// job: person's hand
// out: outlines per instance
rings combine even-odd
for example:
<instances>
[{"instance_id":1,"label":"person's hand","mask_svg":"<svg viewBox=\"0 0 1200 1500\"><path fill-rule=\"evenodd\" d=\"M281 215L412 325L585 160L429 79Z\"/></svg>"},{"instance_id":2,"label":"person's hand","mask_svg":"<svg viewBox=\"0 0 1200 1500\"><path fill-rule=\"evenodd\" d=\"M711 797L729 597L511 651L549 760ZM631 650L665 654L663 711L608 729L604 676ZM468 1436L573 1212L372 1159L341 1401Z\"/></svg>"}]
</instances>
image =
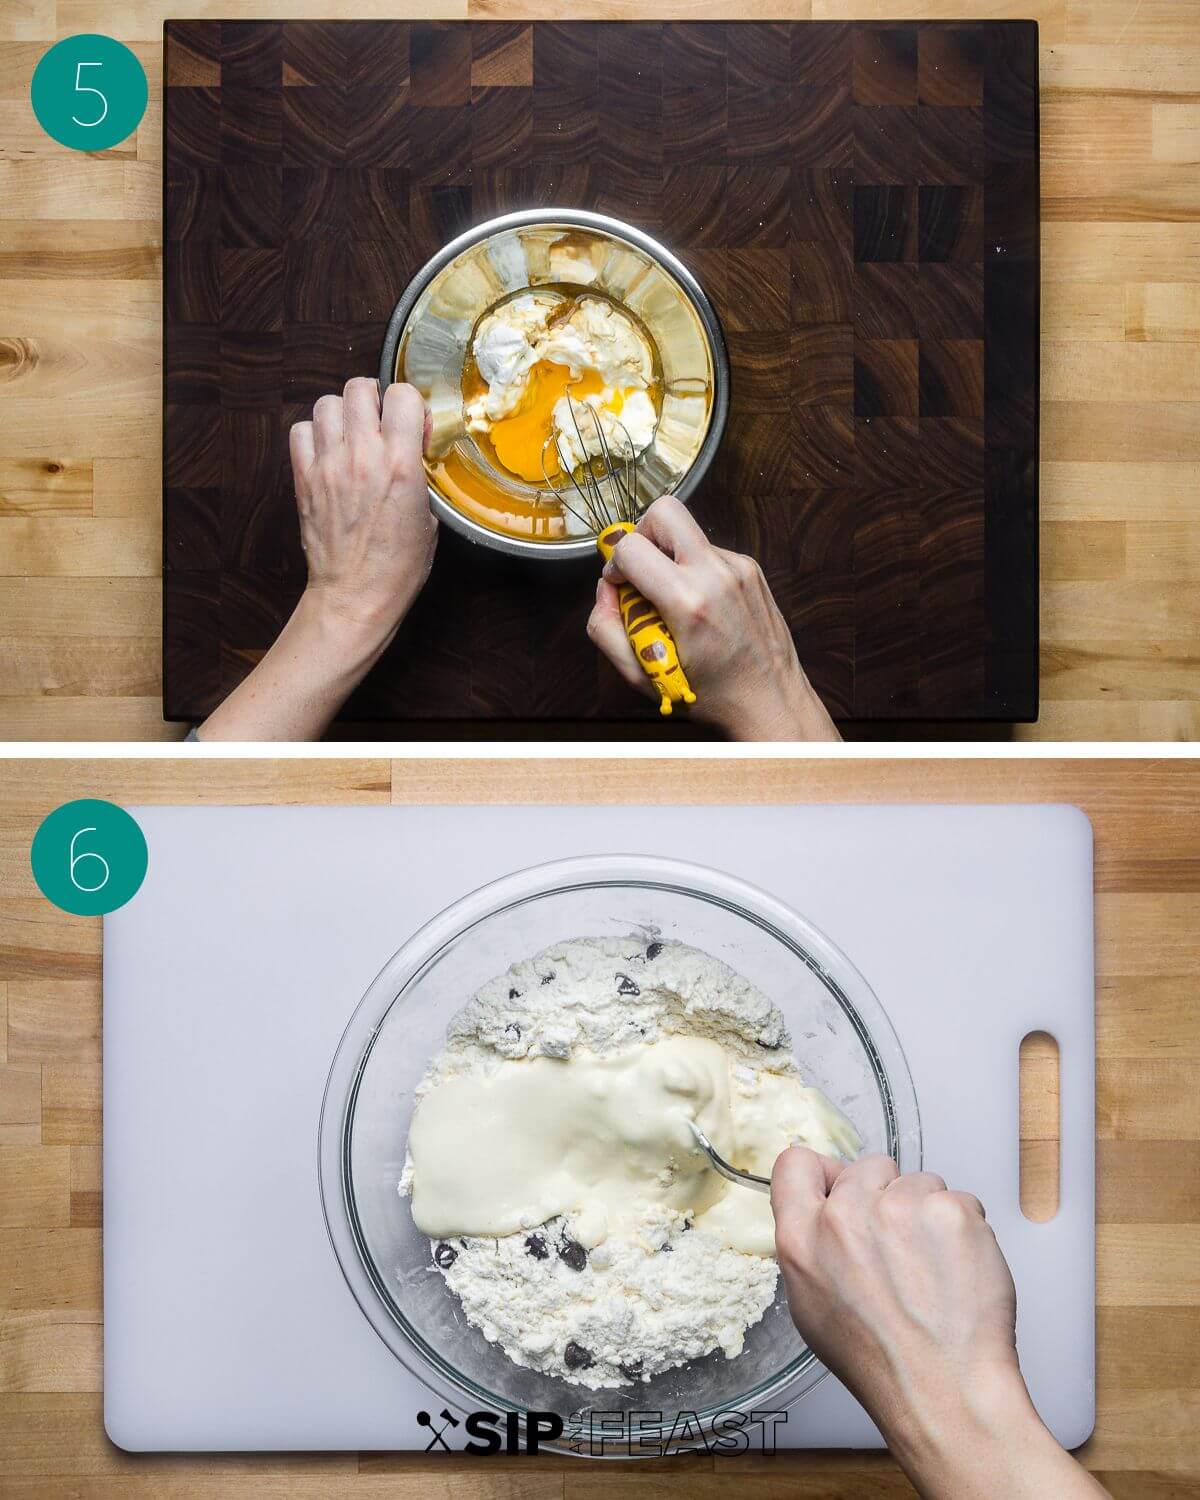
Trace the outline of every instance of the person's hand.
<instances>
[{"instance_id":1,"label":"person's hand","mask_svg":"<svg viewBox=\"0 0 1200 1500\"><path fill-rule=\"evenodd\" d=\"M942 1178L930 1173L901 1174L886 1156L868 1155L847 1166L802 1147L791 1147L777 1158L771 1180L777 1251L792 1316L807 1345L868 1409L923 1496L983 1497L1103 1495L1102 1491L1063 1453L1037 1417L1020 1375L1015 1340L1016 1300L1013 1278L977 1197L948 1189ZM1021 1471L1009 1473L1015 1454Z\"/></svg>"},{"instance_id":2,"label":"person's hand","mask_svg":"<svg viewBox=\"0 0 1200 1500\"><path fill-rule=\"evenodd\" d=\"M296 423L290 431L290 447L302 541L308 565L308 593L330 614L390 639L430 574L438 525L430 510L422 456L428 421L422 397L410 384L389 385L381 405L378 382L359 376L346 383L343 396L325 395L316 402L311 421Z\"/></svg>"},{"instance_id":3,"label":"person's hand","mask_svg":"<svg viewBox=\"0 0 1200 1500\"><path fill-rule=\"evenodd\" d=\"M791 636L757 563L751 558L714 547L685 506L673 496L664 496L648 508L634 532L621 539L602 575L587 629L591 639L632 687L655 698L658 694L638 663L619 616L617 584L627 579L656 607L676 641L682 666L698 699L691 713L716 725L731 738L749 740L838 740L838 732L802 669Z\"/></svg>"},{"instance_id":4,"label":"person's hand","mask_svg":"<svg viewBox=\"0 0 1200 1500\"><path fill-rule=\"evenodd\" d=\"M422 460L428 421L420 394L408 384L389 385L381 405L377 381L360 377L348 381L343 396L327 395L316 402L312 419L291 428L290 447L301 536L308 567L308 583L289 620L261 661L199 728L201 740L316 740L387 647L430 573L438 528L431 512Z\"/></svg>"},{"instance_id":5,"label":"person's hand","mask_svg":"<svg viewBox=\"0 0 1200 1500\"><path fill-rule=\"evenodd\" d=\"M943 1179L927 1172L900 1176L893 1161L881 1155L863 1157L847 1168L804 1148L790 1148L777 1161L771 1182L780 1263L791 1307L808 1345L871 1410L889 1415L899 1404L917 1399L932 1381L957 1390L1017 1375L1014 1283L978 1200L969 1194L948 1191Z\"/></svg>"}]
</instances>

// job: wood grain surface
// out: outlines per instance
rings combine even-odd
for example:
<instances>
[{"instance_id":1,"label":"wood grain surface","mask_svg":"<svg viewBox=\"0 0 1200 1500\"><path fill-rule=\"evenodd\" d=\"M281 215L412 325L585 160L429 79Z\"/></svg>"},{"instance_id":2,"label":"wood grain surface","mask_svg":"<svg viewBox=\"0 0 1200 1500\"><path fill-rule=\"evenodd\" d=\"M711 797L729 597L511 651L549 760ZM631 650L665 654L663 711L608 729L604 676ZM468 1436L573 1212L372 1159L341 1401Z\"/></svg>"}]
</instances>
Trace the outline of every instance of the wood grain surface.
<instances>
[{"instance_id":1,"label":"wood grain surface","mask_svg":"<svg viewBox=\"0 0 1200 1500\"><path fill-rule=\"evenodd\" d=\"M387 318L415 272L452 237L500 213L547 205L603 211L662 238L694 272L718 308L731 358L731 413L722 448L691 505L715 543L758 558L824 701L837 719L1033 719L1037 714L1038 32L1032 22L891 25L763 22L597 23L169 21L165 40L164 707L168 718L203 719L273 642L304 586L286 431L350 371L376 368ZM348 721L426 721L657 720L657 706L630 693L585 636L596 564L524 566L443 531L432 577L390 649L340 715Z\"/></svg>"},{"instance_id":2,"label":"wood grain surface","mask_svg":"<svg viewBox=\"0 0 1200 1500\"><path fill-rule=\"evenodd\" d=\"M795 20L1036 18L1040 29L1042 170L1041 717L1016 738L1193 739L1200 737L1198 653L1200 554L1192 503L1200 481L1200 239L1195 119L1200 93L1200 49L1191 0L751 0L723 7L679 0L358 0L356 16L484 19L756 17ZM11 0L0 12L0 360L0 738L149 739L183 734L161 718L160 356L162 19L332 17L339 9L325 0ZM38 131L28 108L28 83L38 57L59 34L102 29L132 45L149 74L151 106L135 142L90 159L63 150ZM503 87L498 73L479 87Z\"/></svg>"},{"instance_id":3,"label":"wood grain surface","mask_svg":"<svg viewBox=\"0 0 1200 1500\"><path fill-rule=\"evenodd\" d=\"M26 853L36 824L53 806L83 793L139 803L715 802L1069 801L1088 811L1096 836L1098 1241L1098 1420L1081 1456L1120 1500L1179 1500L1200 1496L1200 1115L1200 770L1193 762L1043 761L646 761L632 786L627 761L264 761L8 762L0 765L0 1490L18 1500L70 1494L89 1500L190 1500L213 1496L464 1496L487 1500L600 1500L606 1497L744 1496L772 1500L800 1494L840 1500L913 1494L887 1455L817 1453L716 1465L706 1458L599 1468L573 1461L438 1462L413 1455L129 1457L106 1443L101 1422L100 1119L100 922L63 916L40 899L30 877ZM1047 1096L1035 1090L1022 1120L1035 1199L1045 1189Z\"/></svg>"}]
</instances>

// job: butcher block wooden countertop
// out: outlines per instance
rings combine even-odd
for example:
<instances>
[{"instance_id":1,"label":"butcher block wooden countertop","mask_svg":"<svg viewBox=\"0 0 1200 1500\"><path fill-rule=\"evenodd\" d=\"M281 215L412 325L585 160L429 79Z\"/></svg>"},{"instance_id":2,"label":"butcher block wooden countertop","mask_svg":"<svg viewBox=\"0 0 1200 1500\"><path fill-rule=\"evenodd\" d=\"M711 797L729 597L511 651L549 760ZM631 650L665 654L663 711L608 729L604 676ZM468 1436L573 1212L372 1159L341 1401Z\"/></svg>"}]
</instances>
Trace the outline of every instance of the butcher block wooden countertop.
<instances>
[{"instance_id":1,"label":"butcher block wooden countertop","mask_svg":"<svg viewBox=\"0 0 1200 1500\"><path fill-rule=\"evenodd\" d=\"M1017 728L1018 738L1200 739L1200 523L1192 513L1200 479L1200 49L1194 0L749 0L724 5L679 0L354 0L6 0L0 11L0 740L179 738L183 728L161 722L160 525L161 27L164 17L470 17L483 19L747 17L797 19L1035 18L1040 24L1042 99L1042 708L1040 724ZM54 145L31 118L27 87L38 58L57 36L99 30L130 43L148 71L151 103L135 140L89 158Z\"/></svg>"},{"instance_id":2,"label":"butcher block wooden countertop","mask_svg":"<svg viewBox=\"0 0 1200 1500\"><path fill-rule=\"evenodd\" d=\"M544 802L743 803L961 801L1068 801L1090 814L1096 835L1098 1252L1098 1416L1095 1434L1080 1454L1119 1500L1200 1498L1200 824L1200 768L1190 761L1048 761L648 761L631 787L627 761L401 761L11 762L0 764L0 1492L14 1500L71 1495L87 1500L194 1500L228 1496L507 1500L701 1500L735 1494L748 1500L877 1500L914 1493L887 1455L812 1453L718 1461L700 1456L609 1467L573 1460L439 1460L410 1455L130 1457L108 1444L101 1424L100 921L62 916L39 897L29 872L28 847L41 817L62 801L85 794L134 803L339 803ZM1036 1087L1022 1123L1030 1185L1040 1192L1045 1098Z\"/></svg>"}]
</instances>

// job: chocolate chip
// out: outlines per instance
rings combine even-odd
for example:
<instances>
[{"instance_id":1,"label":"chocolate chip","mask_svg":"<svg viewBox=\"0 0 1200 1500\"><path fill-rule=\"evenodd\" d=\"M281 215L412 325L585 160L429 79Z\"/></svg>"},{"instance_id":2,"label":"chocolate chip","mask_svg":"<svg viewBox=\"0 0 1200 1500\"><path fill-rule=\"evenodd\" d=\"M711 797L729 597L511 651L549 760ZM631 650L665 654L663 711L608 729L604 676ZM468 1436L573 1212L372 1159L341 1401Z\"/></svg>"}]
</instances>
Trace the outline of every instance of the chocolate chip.
<instances>
[{"instance_id":1,"label":"chocolate chip","mask_svg":"<svg viewBox=\"0 0 1200 1500\"><path fill-rule=\"evenodd\" d=\"M663 944L660 942L652 942L646 949L646 957L647 961L653 961L660 955L663 950Z\"/></svg>"},{"instance_id":2,"label":"chocolate chip","mask_svg":"<svg viewBox=\"0 0 1200 1500\"><path fill-rule=\"evenodd\" d=\"M618 1366L620 1373L630 1380L640 1379L644 1368L644 1362L640 1357L626 1363L622 1363Z\"/></svg>"},{"instance_id":3,"label":"chocolate chip","mask_svg":"<svg viewBox=\"0 0 1200 1500\"><path fill-rule=\"evenodd\" d=\"M587 1261L587 1253L585 1248L576 1241L564 1236L558 1247L557 1255L573 1270L580 1273L585 1268Z\"/></svg>"},{"instance_id":4,"label":"chocolate chip","mask_svg":"<svg viewBox=\"0 0 1200 1500\"><path fill-rule=\"evenodd\" d=\"M516 989L517 988L509 988L508 995L509 1000L513 999L520 998L521 992Z\"/></svg>"},{"instance_id":5,"label":"chocolate chip","mask_svg":"<svg viewBox=\"0 0 1200 1500\"><path fill-rule=\"evenodd\" d=\"M774 1042L769 1042L759 1038L755 1040L759 1047L765 1050L778 1050L780 1043L778 1040Z\"/></svg>"},{"instance_id":6,"label":"chocolate chip","mask_svg":"<svg viewBox=\"0 0 1200 1500\"><path fill-rule=\"evenodd\" d=\"M548 1258L549 1252L545 1239L537 1234L532 1234L525 1239L525 1249L527 1254L538 1260L544 1260Z\"/></svg>"},{"instance_id":7,"label":"chocolate chip","mask_svg":"<svg viewBox=\"0 0 1200 1500\"><path fill-rule=\"evenodd\" d=\"M542 976L541 981L542 985L547 985L553 982L556 977L555 971L551 971L547 974Z\"/></svg>"},{"instance_id":8,"label":"chocolate chip","mask_svg":"<svg viewBox=\"0 0 1200 1500\"><path fill-rule=\"evenodd\" d=\"M674 1248L669 1241L665 1241L659 1248L661 1253L672 1253Z\"/></svg>"},{"instance_id":9,"label":"chocolate chip","mask_svg":"<svg viewBox=\"0 0 1200 1500\"><path fill-rule=\"evenodd\" d=\"M434 1251L433 1258L438 1267L445 1270L452 1266L458 1257L458 1251L446 1242L439 1242Z\"/></svg>"},{"instance_id":10,"label":"chocolate chip","mask_svg":"<svg viewBox=\"0 0 1200 1500\"><path fill-rule=\"evenodd\" d=\"M576 1370L589 1368L594 1362L593 1354L585 1347L572 1341L566 1344L564 1351L564 1362L568 1369Z\"/></svg>"},{"instance_id":11,"label":"chocolate chip","mask_svg":"<svg viewBox=\"0 0 1200 1500\"><path fill-rule=\"evenodd\" d=\"M618 993L624 996L639 996L641 992L640 987L627 975L618 973L615 977L618 981Z\"/></svg>"},{"instance_id":12,"label":"chocolate chip","mask_svg":"<svg viewBox=\"0 0 1200 1500\"><path fill-rule=\"evenodd\" d=\"M504 1031L505 1036L511 1035L514 1040L520 1040L522 1034L520 1026L516 1022L506 1024Z\"/></svg>"}]
</instances>

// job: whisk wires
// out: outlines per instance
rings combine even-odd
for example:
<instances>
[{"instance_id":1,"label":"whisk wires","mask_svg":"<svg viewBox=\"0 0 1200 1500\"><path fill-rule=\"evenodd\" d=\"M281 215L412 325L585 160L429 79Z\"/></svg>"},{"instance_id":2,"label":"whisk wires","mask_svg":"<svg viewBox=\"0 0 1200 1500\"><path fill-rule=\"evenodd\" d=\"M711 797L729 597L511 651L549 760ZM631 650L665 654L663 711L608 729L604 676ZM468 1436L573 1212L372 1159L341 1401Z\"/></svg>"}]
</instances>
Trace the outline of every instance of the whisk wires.
<instances>
[{"instance_id":1,"label":"whisk wires","mask_svg":"<svg viewBox=\"0 0 1200 1500\"><path fill-rule=\"evenodd\" d=\"M544 479L567 512L589 530L598 535L615 522L636 523L641 511L637 491L637 459L635 447L626 428L614 417L613 422L623 436L627 455L622 455L615 461L599 413L593 406L567 396L568 408L583 461L576 469L567 464L559 439L551 436L543 446L541 460ZM599 456L591 456L580 426L579 410L591 417L600 451ZM552 450L556 453L560 471L568 478L565 485L557 485L549 473L547 455Z\"/></svg>"}]
</instances>

